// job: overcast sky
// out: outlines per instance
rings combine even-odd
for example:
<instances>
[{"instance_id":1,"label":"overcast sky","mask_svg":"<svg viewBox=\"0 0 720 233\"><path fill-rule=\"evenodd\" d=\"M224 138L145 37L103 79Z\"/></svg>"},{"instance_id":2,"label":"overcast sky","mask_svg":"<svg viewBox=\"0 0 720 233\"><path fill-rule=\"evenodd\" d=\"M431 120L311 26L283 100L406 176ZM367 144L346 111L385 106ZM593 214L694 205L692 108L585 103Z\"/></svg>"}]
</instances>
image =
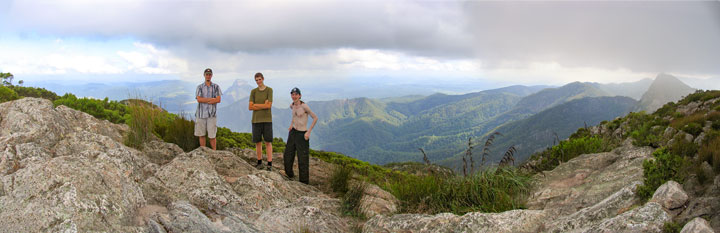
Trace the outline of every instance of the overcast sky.
<instances>
[{"instance_id":1,"label":"overcast sky","mask_svg":"<svg viewBox=\"0 0 720 233\"><path fill-rule=\"evenodd\" d=\"M489 85L540 84L561 85L572 81L613 82L635 81L644 78L653 78L661 71L685 78L701 80L720 79L720 1L607 2L523 1L519 2L363 0L338 1L122 0L5 0L0 2L0 71L13 73L21 80L61 80L107 82L176 79L201 82L203 68L212 67L217 81L228 83L237 78L252 80L252 75L259 71L279 80L294 80L319 85L328 81L339 82L370 77L395 83L485 83Z\"/></svg>"}]
</instances>

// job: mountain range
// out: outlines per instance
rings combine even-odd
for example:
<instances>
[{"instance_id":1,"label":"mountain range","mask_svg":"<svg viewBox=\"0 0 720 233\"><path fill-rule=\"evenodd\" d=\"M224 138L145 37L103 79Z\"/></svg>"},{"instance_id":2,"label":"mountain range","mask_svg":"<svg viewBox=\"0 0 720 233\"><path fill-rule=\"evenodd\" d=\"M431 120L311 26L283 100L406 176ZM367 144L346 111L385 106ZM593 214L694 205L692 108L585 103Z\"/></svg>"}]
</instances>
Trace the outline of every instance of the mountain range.
<instances>
[{"instance_id":1,"label":"mountain range","mask_svg":"<svg viewBox=\"0 0 720 233\"><path fill-rule=\"evenodd\" d=\"M566 138L579 127L596 124L604 120L610 120L641 108L643 102L660 98L665 102L678 99L683 95L691 93L694 89L679 89L676 99L646 93L664 92L667 82L682 82L668 74L660 74L655 80L647 79L629 83L607 84L574 82L560 87L536 86L514 86L459 95L435 94L427 96L409 96L379 99L369 98L358 98L307 102L320 119L311 137L311 147L315 149L341 152L362 160L378 164L407 161L420 161L423 155L418 149L423 148L430 160L451 167L457 167L461 156L467 148L468 137L475 142L475 155L479 154L482 148L478 147L491 133L500 132L504 136L498 136L492 149L491 162L498 162L503 152L511 145L515 145L518 158L524 159L534 152L552 145L556 133L559 140ZM247 98L218 109L218 124L239 132L251 132L250 120L251 112L247 110ZM290 121L290 113L288 107L275 104L273 108L273 127L276 137L285 138Z\"/></svg>"},{"instance_id":2,"label":"mountain range","mask_svg":"<svg viewBox=\"0 0 720 233\"><path fill-rule=\"evenodd\" d=\"M498 162L501 153L511 145L516 145L518 156L523 158L535 151L551 145L556 133L560 140L585 123L591 125L603 120L610 120L631 111L653 111L665 103L676 100L694 90L671 75L660 74L654 79L645 79L635 82L607 84L574 82L560 87L542 86L513 86L458 95L436 93L428 96L417 95L383 98L354 98L323 101L306 101L321 119L311 137L311 147L315 149L340 152L377 164L406 161L421 161L422 155L417 148L423 148L431 160L452 167L457 165L459 156L466 150L468 137L479 146L493 131L502 133L492 149L495 153L490 161ZM77 86L65 85L49 85L47 89L59 93L72 92L79 96L100 97L106 96L113 100L137 96L150 100L171 112L193 115L195 103L193 94L196 84L177 80L167 80L146 83L127 83L116 85L91 83ZM239 132L251 132L250 116L252 112L247 110L248 94L255 85L245 81L237 80L223 90L223 100L220 104L218 124ZM285 138L290 121L289 100L280 90L276 90L273 117L275 136ZM607 97L622 96L630 98L599 98L592 100L582 100L589 97ZM633 108L628 111L627 106L632 104ZM560 119L568 124L558 124Z\"/></svg>"}]
</instances>

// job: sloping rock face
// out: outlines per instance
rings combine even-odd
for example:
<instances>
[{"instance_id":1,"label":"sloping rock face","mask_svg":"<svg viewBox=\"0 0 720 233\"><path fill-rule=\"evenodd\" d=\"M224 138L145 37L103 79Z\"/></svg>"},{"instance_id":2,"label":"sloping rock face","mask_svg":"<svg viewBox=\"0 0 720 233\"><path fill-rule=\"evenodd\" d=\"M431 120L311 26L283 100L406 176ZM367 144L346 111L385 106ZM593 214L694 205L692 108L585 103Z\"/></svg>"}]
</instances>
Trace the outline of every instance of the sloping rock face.
<instances>
[{"instance_id":1,"label":"sloping rock face","mask_svg":"<svg viewBox=\"0 0 720 233\"><path fill-rule=\"evenodd\" d=\"M593 205L635 182L643 181L642 164L644 160L652 157L652 149L648 147L641 148L632 146L628 141L624 146L616 149L611 152L582 155L558 166L553 170L537 176L536 190L532 195L527 204L529 209L544 209L552 212L556 215L567 215L575 212L580 209Z\"/></svg>"},{"instance_id":2,"label":"sloping rock face","mask_svg":"<svg viewBox=\"0 0 720 233\"><path fill-rule=\"evenodd\" d=\"M681 233L714 233L713 229L712 229L707 221L702 218L698 217L697 217L693 219L693 220L689 222L682 228Z\"/></svg>"},{"instance_id":3,"label":"sloping rock face","mask_svg":"<svg viewBox=\"0 0 720 233\"><path fill-rule=\"evenodd\" d=\"M446 213L435 215L408 214L389 216L379 215L370 219L363 228L363 232L540 232L661 232L665 222L672 220L672 216L658 202L648 202L640 207L635 192L643 178L642 162L652 157L652 149L635 147L628 140L623 146L610 152L582 155L563 164L551 171L536 175L535 187L527 203L528 210L515 210L498 213L469 213L462 216Z\"/></svg>"},{"instance_id":4,"label":"sloping rock face","mask_svg":"<svg viewBox=\"0 0 720 233\"><path fill-rule=\"evenodd\" d=\"M462 216L458 216L450 213L446 213L434 215L400 214L388 217L381 215L374 217L367 222L364 227L362 232L425 232L429 233L438 232L537 232L542 230L543 223L548 216L544 211L530 210L513 210L500 213L469 213Z\"/></svg>"},{"instance_id":5,"label":"sloping rock face","mask_svg":"<svg viewBox=\"0 0 720 233\"><path fill-rule=\"evenodd\" d=\"M161 142L148 142L141 151L122 145L122 136L127 127L110 123L64 106L54 107L49 100L26 98L0 104L0 195L0 224L6 232L80 232L95 231L118 232L290 232L305 229L314 232L349 232L348 220L339 213L340 201L324 194L315 187L287 180L280 173L258 170L231 152L200 148L186 154L175 145Z\"/></svg>"}]
</instances>

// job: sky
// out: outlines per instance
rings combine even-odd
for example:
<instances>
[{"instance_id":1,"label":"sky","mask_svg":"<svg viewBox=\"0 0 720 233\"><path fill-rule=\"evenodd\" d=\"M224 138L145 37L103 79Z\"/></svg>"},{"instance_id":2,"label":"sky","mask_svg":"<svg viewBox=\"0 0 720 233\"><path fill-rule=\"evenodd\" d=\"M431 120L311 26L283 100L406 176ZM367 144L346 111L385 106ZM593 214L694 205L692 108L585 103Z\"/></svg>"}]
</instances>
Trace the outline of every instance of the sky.
<instances>
[{"instance_id":1,"label":"sky","mask_svg":"<svg viewBox=\"0 0 720 233\"><path fill-rule=\"evenodd\" d=\"M208 67L213 68L215 82L228 85L235 79L247 79L251 84L253 73L263 72L270 83L319 87L332 82L333 87L372 83L377 86L420 85L443 87L447 90L486 89L510 85L561 85L575 81L608 83L636 81L645 78L653 78L660 72L670 73L708 89L720 89L720 1L454 1L358 0L336 1L293 0L282 1L180 0L2 0L0 4L0 72L10 72L27 83L50 81L74 83L98 82L103 83L151 81L173 79L202 83L202 71Z\"/></svg>"}]
</instances>

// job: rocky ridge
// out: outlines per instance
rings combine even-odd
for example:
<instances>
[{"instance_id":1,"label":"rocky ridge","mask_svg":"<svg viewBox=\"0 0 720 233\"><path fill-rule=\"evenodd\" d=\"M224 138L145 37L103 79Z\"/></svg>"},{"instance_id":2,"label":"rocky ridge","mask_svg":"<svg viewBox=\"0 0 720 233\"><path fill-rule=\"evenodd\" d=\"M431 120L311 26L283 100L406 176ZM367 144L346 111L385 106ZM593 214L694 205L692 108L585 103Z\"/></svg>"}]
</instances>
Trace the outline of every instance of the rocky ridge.
<instances>
[{"instance_id":1,"label":"rocky ridge","mask_svg":"<svg viewBox=\"0 0 720 233\"><path fill-rule=\"evenodd\" d=\"M305 229L314 232L348 232L353 221L339 212L340 201L321 192L318 188L287 180L279 173L256 169L230 151L213 151L202 147L186 154L175 145L161 142L147 143L142 151L122 145L122 134L128 127L96 119L89 115L63 106L53 107L52 103L44 99L26 98L0 104L0 224L5 232L72 232L97 231L120 232L290 232Z\"/></svg>"},{"instance_id":2,"label":"rocky ridge","mask_svg":"<svg viewBox=\"0 0 720 233\"><path fill-rule=\"evenodd\" d=\"M282 155L275 155L274 171L258 170L248 163L255 156L252 150L213 151L203 147L187 153L175 145L157 141L146 143L141 151L122 145L122 136L128 127L96 119L89 115L63 106L54 107L48 100L26 98L0 104L0 222L5 232L84 232L88 231L133 232L350 232L359 221L340 214L340 200L326 193L322 180L327 178L332 165L316 159L311 160L313 178L310 185L288 180L282 173ZM371 217L362 227L362 232L662 232L663 224L674 219L687 219L688 232L711 232L715 220L706 221L696 217L710 216L717 211L713 205L707 205L720 190L720 176L715 177L714 185L702 200L689 198L681 186L669 183L659 188L653 200L641 205L634 192L642 179L642 161L652 157L652 148L633 146L629 141L611 152L583 155L535 177L536 182L527 203L527 208L499 213L468 213L462 216L446 213L434 215L412 214L392 214L397 208L397 202L391 195L376 187L367 188L363 211Z\"/></svg>"}]
</instances>

